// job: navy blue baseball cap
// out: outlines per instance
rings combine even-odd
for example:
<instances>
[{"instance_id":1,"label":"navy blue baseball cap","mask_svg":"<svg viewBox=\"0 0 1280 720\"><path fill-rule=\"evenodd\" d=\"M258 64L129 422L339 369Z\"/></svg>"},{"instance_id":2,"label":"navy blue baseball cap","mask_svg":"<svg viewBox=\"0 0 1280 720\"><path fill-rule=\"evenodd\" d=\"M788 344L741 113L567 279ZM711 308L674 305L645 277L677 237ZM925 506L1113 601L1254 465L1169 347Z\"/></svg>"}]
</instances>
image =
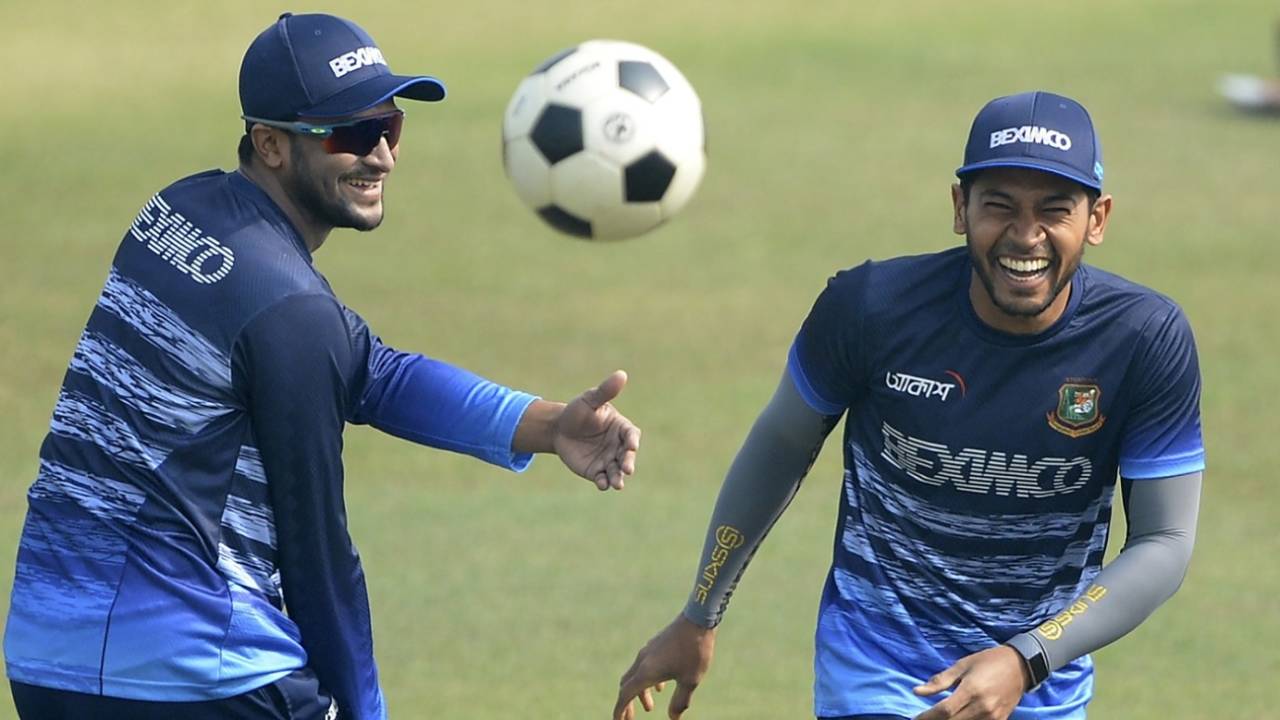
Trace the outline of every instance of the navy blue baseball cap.
<instances>
[{"instance_id":1,"label":"navy blue baseball cap","mask_svg":"<svg viewBox=\"0 0 1280 720\"><path fill-rule=\"evenodd\" d=\"M1089 113L1081 104L1069 98L1044 91L1034 91L995 99L986 104L975 117L965 150L963 166L956 170L956 175L961 178L970 173L991 167L1024 167L1052 173L1072 180L1100 192L1104 173L1100 143Z\"/></svg>"},{"instance_id":2,"label":"navy blue baseball cap","mask_svg":"<svg viewBox=\"0 0 1280 720\"><path fill-rule=\"evenodd\" d=\"M243 116L292 122L300 117L339 117L361 112L394 96L424 101L439 101L445 97L446 89L442 81L430 76L401 76L391 72L382 53L368 33L351 21L327 14L301 14L283 13L275 23L257 36L246 52L240 69L239 90Z\"/></svg>"}]
</instances>

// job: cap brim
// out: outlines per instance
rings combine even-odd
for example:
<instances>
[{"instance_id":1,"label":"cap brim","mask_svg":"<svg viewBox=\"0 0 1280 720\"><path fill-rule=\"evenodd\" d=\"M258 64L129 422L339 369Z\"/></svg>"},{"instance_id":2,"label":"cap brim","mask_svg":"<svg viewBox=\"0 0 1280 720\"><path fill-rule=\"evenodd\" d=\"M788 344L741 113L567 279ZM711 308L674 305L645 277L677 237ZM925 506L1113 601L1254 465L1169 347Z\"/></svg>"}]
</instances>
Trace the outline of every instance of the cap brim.
<instances>
[{"instance_id":1,"label":"cap brim","mask_svg":"<svg viewBox=\"0 0 1280 720\"><path fill-rule=\"evenodd\" d=\"M300 117L337 117L351 115L366 110L395 96L427 102L436 102L444 99L447 93L445 86L439 79L429 76L405 76L386 74L373 77L338 93L298 113Z\"/></svg>"},{"instance_id":2,"label":"cap brim","mask_svg":"<svg viewBox=\"0 0 1280 720\"><path fill-rule=\"evenodd\" d=\"M1022 158L1018 159L1009 158L988 160L963 166L955 171L956 176L960 177L979 170L1001 167L1016 167L1037 170L1060 176L1101 192L1101 184L1096 178L1084 175L1074 168L1045 159L1035 160Z\"/></svg>"}]
</instances>

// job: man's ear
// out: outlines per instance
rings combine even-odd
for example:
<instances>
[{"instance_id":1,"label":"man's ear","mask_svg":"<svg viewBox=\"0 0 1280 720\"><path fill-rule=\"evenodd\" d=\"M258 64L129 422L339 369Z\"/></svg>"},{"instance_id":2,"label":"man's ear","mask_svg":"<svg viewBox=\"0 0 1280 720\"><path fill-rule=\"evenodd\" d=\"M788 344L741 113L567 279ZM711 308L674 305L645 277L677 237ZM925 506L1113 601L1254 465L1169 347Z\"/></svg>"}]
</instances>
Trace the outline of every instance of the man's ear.
<instances>
[{"instance_id":1,"label":"man's ear","mask_svg":"<svg viewBox=\"0 0 1280 720\"><path fill-rule=\"evenodd\" d=\"M965 195L960 185L958 183L951 185L951 192L953 204L953 232L958 235L963 235L967 234L967 224L965 219L966 205Z\"/></svg>"},{"instance_id":2,"label":"man's ear","mask_svg":"<svg viewBox=\"0 0 1280 720\"><path fill-rule=\"evenodd\" d=\"M260 124L255 124L250 131L250 136L256 154L266 167L273 169L278 169L284 164L288 154L288 144L289 140L285 132Z\"/></svg>"},{"instance_id":3,"label":"man's ear","mask_svg":"<svg viewBox=\"0 0 1280 720\"><path fill-rule=\"evenodd\" d=\"M1102 195L1094 204L1090 212L1089 225L1086 235L1085 240L1089 245L1100 245L1103 241L1105 231L1113 205L1113 199L1111 195Z\"/></svg>"}]
</instances>

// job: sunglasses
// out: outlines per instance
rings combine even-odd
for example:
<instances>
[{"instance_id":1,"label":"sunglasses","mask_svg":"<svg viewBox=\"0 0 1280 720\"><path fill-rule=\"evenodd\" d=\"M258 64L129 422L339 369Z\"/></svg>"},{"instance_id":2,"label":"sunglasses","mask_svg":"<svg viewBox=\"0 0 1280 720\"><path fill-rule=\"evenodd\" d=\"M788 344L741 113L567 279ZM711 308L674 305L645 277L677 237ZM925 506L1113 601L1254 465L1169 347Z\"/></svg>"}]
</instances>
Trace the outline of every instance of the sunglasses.
<instances>
[{"instance_id":1,"label":"sunglasses","mask_svg":"<svg viewBox=\"0 0 1280 720\"><path fill-rule=\"evenodd\" d=\"M388 147L393 148L397 146L402 129L404 113L401 109L389 113L361 118L344 122L329 124L315 124L298 121L293 122L272 120L247 116L241 116L247 121L287 130L305 136L321 139L324 150L329 154L347 153L362 156L367 155L375 149L383 137L387 138Z\"/></svg>"}]
</instances>

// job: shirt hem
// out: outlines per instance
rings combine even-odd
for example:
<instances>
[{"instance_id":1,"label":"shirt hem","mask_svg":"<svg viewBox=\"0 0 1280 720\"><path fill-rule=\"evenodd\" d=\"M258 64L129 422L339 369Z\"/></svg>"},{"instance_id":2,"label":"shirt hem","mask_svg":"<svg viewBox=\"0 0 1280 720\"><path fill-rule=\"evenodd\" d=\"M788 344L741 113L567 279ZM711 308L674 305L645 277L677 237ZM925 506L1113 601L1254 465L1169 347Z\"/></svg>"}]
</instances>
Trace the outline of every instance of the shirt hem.
<instances>
[{"instance_id":1,"label":"shirt hem","mask_svg":"<svg viewBox=\"0 0 1280 720\"><path fill-rule=\"evenodd\" d=\"M87 694L143 701L182 702L199 702L223 699L246 693L276 682L299 668L289 668L247 678L232 684L199 685L187 683L148 681L71 673L50 673L47 668L37 671L27 672L22 665L9 662L6 667L8 679L38 687L84 693L87 685L101 688L101 692L91 692Z\"/></svg>"}]
</instances>

